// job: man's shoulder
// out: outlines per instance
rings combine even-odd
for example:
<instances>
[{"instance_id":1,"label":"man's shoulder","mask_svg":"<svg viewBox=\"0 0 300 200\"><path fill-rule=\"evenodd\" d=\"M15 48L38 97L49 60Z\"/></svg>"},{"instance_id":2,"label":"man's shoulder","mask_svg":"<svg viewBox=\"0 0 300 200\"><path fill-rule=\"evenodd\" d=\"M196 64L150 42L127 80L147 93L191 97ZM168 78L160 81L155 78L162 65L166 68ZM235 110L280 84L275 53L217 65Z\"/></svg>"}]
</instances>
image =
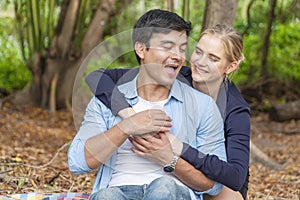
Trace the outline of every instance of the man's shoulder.
<instances>
[{"instance_id":1,"label":"man's shoulder","mask_svg":"<svg viewBox=\"0 0 300 200\"><path fill-rule=\"evenodd\" d=\"M195 95L195 98L201 98L208 99L208 100L212 98L208 95L202 92L195 89L187 84L182 82L182 81L177 80L178 84L181 88L184 93L189 93L187 94Z\"/></svg>"},{"instance_id":2,"label":"man's shoulder","mask_svg":"<svg viewBox=\"0 0 300 200\"><path fill-rule=\"evenodd\" d=\"M110 108L109 108L104 104L95 96L93 96L90 100L86 108L86 112L89 113L96 112L102 115L104 115L108 117L109 116L113 116L113 115Z\"/></svg>"},{"instance_id":3,"label":"man's shoulder","mask_svg":"<svg viewBox=\"0 0 300 200\"><path fill-rule=\"evenodd\" d=\"M214 106L210 104L214 104L214 100L208 95L201 92L191 87L186 84L179 81L178 82L178 87L180 91L180 95L179 93L178 97L181 97L181 100L186 109L186 112L188 112L192 115L200 116L199 112L202 112L212 106Z\"/></svg>"}]
</instances>

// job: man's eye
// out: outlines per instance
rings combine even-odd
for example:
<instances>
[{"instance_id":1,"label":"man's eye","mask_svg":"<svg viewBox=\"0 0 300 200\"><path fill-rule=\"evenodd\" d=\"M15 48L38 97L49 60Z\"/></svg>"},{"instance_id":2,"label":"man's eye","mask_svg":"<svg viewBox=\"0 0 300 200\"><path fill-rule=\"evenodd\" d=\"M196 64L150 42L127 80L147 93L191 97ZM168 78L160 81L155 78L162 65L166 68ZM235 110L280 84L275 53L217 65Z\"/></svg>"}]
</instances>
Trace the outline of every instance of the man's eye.
<instances>
[{"instance_id":1,"label":"man's eye","mask_svg":"<svg viewBox=\"0 0 300 200\"><path fill-rule=\"evenodd\" d=\"M163 49L167 50L171 50L172 48L172 46L162 46Z\"/></svg>"},{"instance_id":2,"label":"man's eye","mask_svg":"<svg viewBox=\"0 0 300 200\"><path fill-rule=\"evenodd\" d=\"M186 51L186 49L180 49L180 53L185 53Z\"/></svg>"}]
</instances>

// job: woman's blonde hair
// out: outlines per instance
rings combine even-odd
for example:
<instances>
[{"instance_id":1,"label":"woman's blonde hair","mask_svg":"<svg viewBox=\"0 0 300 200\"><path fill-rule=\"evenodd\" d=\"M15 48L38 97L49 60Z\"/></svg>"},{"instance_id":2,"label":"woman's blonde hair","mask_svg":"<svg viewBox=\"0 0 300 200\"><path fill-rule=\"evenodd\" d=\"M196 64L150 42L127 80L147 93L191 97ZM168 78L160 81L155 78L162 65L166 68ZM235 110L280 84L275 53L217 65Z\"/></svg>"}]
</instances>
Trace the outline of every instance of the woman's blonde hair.
<instances>
[{"instance_id":1,"label":"woman's blonde hair","mask_svg":"<svg viewBox=\"0 0 300 200\"><path fill-rule=\"evenodd\" d=\"M244 60L243 49L243 42L242 35L233 28L230 26L223 24L219 24L207 29L202 32L199 39L204 35L212 35L220 39L223 43L226 55L226 59L230 62L237 61L239 65L241 63L240 62Z\"/></svg>"}]
</instances>

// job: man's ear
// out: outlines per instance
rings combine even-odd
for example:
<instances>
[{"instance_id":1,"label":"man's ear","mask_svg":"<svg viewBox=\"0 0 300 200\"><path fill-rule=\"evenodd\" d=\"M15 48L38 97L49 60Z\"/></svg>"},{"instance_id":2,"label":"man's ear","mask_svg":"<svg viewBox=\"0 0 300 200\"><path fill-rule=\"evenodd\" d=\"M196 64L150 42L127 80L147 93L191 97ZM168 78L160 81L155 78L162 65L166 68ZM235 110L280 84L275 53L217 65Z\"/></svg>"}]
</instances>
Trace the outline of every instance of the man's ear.
<instances>
[{"instance_id":1,"label":"man's ear","mask_svg":"<svg viewBox=\"0 0 300 200\"><path fill-rule=\"evenodd\" d=\"M136 42L134 46L136 54L141 58L139 59L144 59L145 56L144 53L146 49L146 48L145 44L140 42Z\"/></svg>"},{"instance_id":2,"label":"man's ear","mask_svg":"<svg viewBox=\"0 0 300 200\"><path fill-rule=\"evenodd\" d=\"M230 63L227 67L225 73L228 74L229 74L234 71L238 68L238 62L236 61L234 61Z\"/></svg>"}]
</instances>

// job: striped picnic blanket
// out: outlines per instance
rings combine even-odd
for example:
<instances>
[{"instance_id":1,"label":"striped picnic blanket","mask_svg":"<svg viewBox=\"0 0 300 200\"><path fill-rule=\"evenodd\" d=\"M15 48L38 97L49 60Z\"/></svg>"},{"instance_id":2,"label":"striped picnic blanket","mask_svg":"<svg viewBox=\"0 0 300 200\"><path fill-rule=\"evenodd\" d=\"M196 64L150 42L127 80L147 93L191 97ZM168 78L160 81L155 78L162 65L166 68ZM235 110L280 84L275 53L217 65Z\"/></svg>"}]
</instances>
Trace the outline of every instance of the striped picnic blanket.
<instances>
[{"instance_id":1,"label":"striped picnic blanket","mask_svg":"<svg viewBox=\"0 0 300 200\"><path fill-rule=\"evenodd\" d=\"M89 195L88 194L78 193L56 193L52 194L34 193L30 193L26 194L20 194L6 195L4 196L0 195L0 200L84 200L89 199Z\"/></svg>"}]
</instances>

